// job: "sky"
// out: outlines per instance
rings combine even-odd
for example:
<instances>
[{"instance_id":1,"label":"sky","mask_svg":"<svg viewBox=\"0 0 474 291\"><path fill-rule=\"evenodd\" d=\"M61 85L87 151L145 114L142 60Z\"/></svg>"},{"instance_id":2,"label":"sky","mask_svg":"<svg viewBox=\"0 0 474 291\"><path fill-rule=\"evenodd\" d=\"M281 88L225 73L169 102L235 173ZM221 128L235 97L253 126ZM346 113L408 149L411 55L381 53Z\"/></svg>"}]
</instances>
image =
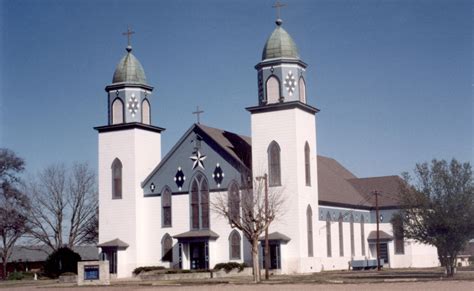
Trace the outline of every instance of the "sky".
<instances>
[{"instance_id":1,"label":"sky","mask_svg":"<svg viewBox=\"0 0 474 291\"><path fill-rule=\"evenodd\" d=\"M25 159L28 173L33 173L53 163L87 162L97 169L97 133L93 127L107 124L107 95L104 88L111 83L116 65L125 54L127 39L122 34L129 24L134 32L131 41L134 54L143 65L148 83L154 87L151 103L153 125L166 128L162 135L162 155L166 154L197 118L192 113L198 106L206 112L200 116L202 124L250 136L250 114L244 108L258 104L257 75L254 67L260 60L264 44L275 27L276 13L271 0L254 1L250 0L221 1L213 0L190 1L72 0L66 1L0 0L0 147L8 147ZM308 64L307 81L308 103L321 110L317 115L317 154L334 158L359 177L393 175L412 170L415 164L433 159L455 159L474 163L473 109L472 2L460 0L343 0L305 1L287 0L281 12L284 27L296 42L302 60Z\"/></svg>"}]
</instances>

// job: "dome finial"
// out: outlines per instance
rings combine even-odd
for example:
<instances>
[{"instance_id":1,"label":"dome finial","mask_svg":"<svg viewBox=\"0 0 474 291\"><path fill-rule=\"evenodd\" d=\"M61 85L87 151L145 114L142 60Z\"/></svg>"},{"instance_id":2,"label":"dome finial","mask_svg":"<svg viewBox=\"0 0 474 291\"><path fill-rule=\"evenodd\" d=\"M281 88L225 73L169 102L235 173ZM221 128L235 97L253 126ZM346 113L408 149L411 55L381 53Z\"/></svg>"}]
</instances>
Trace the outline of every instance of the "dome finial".
<instances>
[{"instance_id":1,"label":"dome finial","mask_svg":"<svg viewBox=\"0 0 474 291\"><path fill-rule=\"evenodd\" d=\"M276 8L277 14L277 18L275 22L278 25L276 26L281 26L281 25L283 22L281 18L281 10L280 12L281 7L283 7L287 5L278 1L276 1L276 3L271 7Z\"/></svg>"}]
</instances>

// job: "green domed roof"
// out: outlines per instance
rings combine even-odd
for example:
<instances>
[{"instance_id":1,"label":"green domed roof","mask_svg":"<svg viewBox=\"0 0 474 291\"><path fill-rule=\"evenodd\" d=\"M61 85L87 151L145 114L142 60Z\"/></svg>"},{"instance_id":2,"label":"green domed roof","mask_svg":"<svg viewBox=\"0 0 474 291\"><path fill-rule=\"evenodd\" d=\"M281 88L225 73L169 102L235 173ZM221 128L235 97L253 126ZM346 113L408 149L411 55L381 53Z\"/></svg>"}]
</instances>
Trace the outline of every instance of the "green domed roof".
<instances>
[{"instance_id":1,"label":"green domed roof","mask_svg":"<svg viewBox=\"0 0 474 291\"><path fill-rule=\"evenodd\" d=\"M291 37L281 26L282 21L279 18L276 22L277 26L268 39L263 50L262 55L262 60L277 58L292 58L299 59L298 51L295 43Z\"/></svg>"},{"instance_id":2,"label":"green domed roof","mask_svg":"<svg viewBox=\"0 0 474 291\"><path fill-rule=\"evenodd\" d=\"M146 77L143 68L141 64L138 59L131 53L132 49L129 45L127 48L127 54L121 59L116 68L113 77L112 83L135 83L146 84Z\"/></svg>"}]
</instances>

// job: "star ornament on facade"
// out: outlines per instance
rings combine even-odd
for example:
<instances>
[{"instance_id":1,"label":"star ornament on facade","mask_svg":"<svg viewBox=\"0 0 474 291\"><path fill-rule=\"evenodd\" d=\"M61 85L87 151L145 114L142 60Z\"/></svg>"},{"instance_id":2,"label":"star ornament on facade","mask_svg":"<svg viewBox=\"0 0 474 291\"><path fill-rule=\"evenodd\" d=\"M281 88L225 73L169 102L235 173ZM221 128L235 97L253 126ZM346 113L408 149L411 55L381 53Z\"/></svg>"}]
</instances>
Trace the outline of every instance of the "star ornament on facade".
<instances>
[{"instance_id":1,"label":"star ornament on facade","mask_svg":"<svg viewBox=\"0 0 474 291\"><path fill-rule=\"evenodd\" d=\"M130 97L128 104L127 102L127 107L129 111L132 115L132 117L134 117L139 108L139 104L138 100L134 94L132 94L131 99Z\"/></svg>"},{"instance_id":2,"label":"star ornament on facade","mask_svg":"<svg viewBox=\"0 0 474 291\"><path fill-rule=\"evenodd\" d=\"M291 70L290 72L289 70L288 74L285 79L284 84L290 96L293 94L296 87L296 80Z\"/></svg>"},{"instance_id":3,"label":"star ornament on facade","mask_svg":"<svg viewBox=\"0 0 474 291\"><path fill-rule=\"evenodd\" d=\"M193 153L195 154L192 156L190 156L190 158L193 162L193 170L197 168L198 166L202 168L203 169L205 169L203 162L207 157L206 155L202 155L199 150Z\"/></svg>"}]
</instances>

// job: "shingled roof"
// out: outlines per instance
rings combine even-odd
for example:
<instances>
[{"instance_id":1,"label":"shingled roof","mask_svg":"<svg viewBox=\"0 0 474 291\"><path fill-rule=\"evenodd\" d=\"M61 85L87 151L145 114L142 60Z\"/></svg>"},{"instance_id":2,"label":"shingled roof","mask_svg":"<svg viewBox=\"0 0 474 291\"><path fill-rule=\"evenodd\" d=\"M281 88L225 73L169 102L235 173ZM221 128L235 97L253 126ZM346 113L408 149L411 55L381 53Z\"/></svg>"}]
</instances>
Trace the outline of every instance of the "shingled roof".
<instances>
[{"instance_id":1,"label":"shingled roof","mask_svg":"<svg viewBox=\"0 0 474 291\"><path fill-rule=\"evenodd\" d=\"M318 173L319 201L320 205L328 205L366 209L370 209L374 207L375 203L372 192L376 189L380 194L379 205L383 208L388 208L399 207L396 198L399 192L399 186L402 181L400 177L396 176L386 176L378 177L358 178L352 173L333 158L318 156L317 159ZM208 136L231 156L251 170L251 138L247 136L241 135L228 131L199 124L194 125Z\"/></svg>"}]
</instances>

